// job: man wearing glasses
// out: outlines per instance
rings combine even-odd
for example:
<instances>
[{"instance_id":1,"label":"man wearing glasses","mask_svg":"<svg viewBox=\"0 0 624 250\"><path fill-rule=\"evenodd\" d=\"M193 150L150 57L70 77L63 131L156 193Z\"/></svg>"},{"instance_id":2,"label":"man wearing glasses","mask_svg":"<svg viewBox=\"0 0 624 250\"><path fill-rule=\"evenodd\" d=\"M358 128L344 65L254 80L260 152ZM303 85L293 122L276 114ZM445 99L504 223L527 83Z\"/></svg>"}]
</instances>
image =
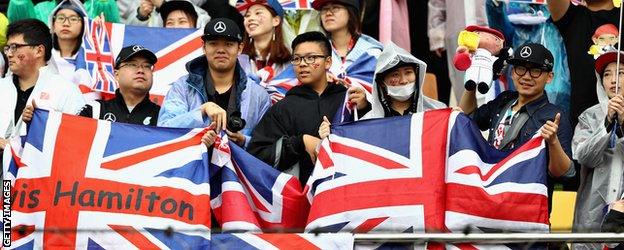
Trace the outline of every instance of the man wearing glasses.
<instances>
[{"instance_id":1,"label":"man wearing glasses","mask_svg":"<svg viewBox=\"0 0 624 250\"><path fill-rule=\"evenodd\" d=\"M26 125L20 121L29 122L32 118L35 107L72 114L78 113L85 103L80 91L76 85L66 80L58 74L55 68L47 65L51 57L52 41L49 29L45 23L35 19L25 19L9 24L7 32L7 43L3 50L7 57L9 68L12 74L0 80L0 150L5 147L6 139L13 136L26 134Z\"/></svg>"},{"instance_id":2,"label":"man wearing glasses","mask_svg":"<svg viewBox=\"0 0 624 250\"><path fill-rule=\"evenodd\" d=\"M267 112L254 131L248 151L263 161L282 171L298 176L301 183L305 184L311 173L316 159L316 148L320 141L319 126L325 120L333 118L344 101L346 90L344 86L327 81L327 71L331 66L331 46L328 39L321 32L308 32L297 36L292 43L293 55L291 62L294 66L294 70L301 85L292 88L281 101L274 104Z\"/></svg>"},{"instance_id":3,"label":"man wearing glasses","mask_svg":"<svg viewBox=\"0 0 624 250\"><path fill-rule=\"evenodd\" d=\"M154 65L157 61L157 57L154 53L140 45L130 45L122 49L116 59L115 64L115 78L120 87L115 91L115 98L108 100L97 100L85 106L79 115L109 121L154 126L157 124L157 120L160 107L149 100L149 92L152 86L153 80L153 69Z\"/></svg>"},{"instance_id":4,"label":"man wearing glasses","mask_svg":"<svg viewBox=\"0 0 624 250\"><path fill-rule=\"evenodd\" d=\"M575 172L571 158L571 146L572 132L568 117L558 106L550 103L544 90L546 84L553 80L554 74L552 70L554 61L551 52L540 44L528 43L518 47L508 62L512 67L512 78L516 91L506 91L500 94L493 100L477 108L475 91L465 91L460 102L460 106L465 113L470 114L481 130L489 130L488 142L494 147L501 150L512 150L521 146L537 133L543 137L547 144L549 160L548 164L549 182L548 180L549 192L552 192L552 182L551 177L573 177Z\"/></svg>"}]
</instances>

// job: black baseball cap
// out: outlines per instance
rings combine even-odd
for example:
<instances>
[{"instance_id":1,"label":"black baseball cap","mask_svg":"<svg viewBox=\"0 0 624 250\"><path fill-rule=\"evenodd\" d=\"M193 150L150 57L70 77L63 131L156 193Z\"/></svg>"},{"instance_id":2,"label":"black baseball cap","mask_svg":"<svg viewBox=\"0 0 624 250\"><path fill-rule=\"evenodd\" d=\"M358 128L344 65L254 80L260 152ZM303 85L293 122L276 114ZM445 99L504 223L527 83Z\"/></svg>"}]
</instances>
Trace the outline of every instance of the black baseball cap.
<instances>
[{"instance_id":1,"label":"black baseball cap","mask_svg":"<svg viewBox=\"0 0 624 250\"><path fill-rule=\"evenodd\" d=\"M135 56L142 56L147 59L149 63L154 64L156 64L157 60L157 58L155 54L146 48L140 45L132 45L122 48L115 61L115 68L118 68L121 63Z\"/></svg>"},{"instance_id":2,"label":"black baseball cap","mask_svg":"<svg viewBox=\"0 0 624 250\"><path fill-rule=\"evenodd\" d=\"M517 48L514 53L512 57L507 60L509 64L514 65L522 65L529 64L544 68L549 71L552 71L554 64L554 59L552 53L546 48L543 45L535 43L525 43Z\"/></svg>"},{"instance_id":3,"label":"black baseball cap","mask_svg":"<svg viewBox=\"0 0 624 250\"><path fill-rule=\"evenodd\" d=\"M193 19L196 21L198 18L198 14L195 9L192 3L185 0L175 0L171 1L167 1L163 3L159 9L160 14L163 21L163 27L166 22L168 15L172 12L176 10L180 10L189 15L191 16L189 17Z\"/></svg>"},{"instance_id":4,"label":"black baseball cap","mask_svg":"<svg viewBox=\"0 0 624 250\"><path fill-rule=\"evenodd\" d=\"M316 0L312 2L312 7L316 10L320 11L324 5L331 3L336 3L352 7L355 9L356 13L359 13L360 9L360 5L358 0Z\"/></svg>"},{"instance_id":5,"label":"black baseball cap","mask_svg":"<svg viewBox=\"0 0 624 250\"><path fill-rule=\"evenodd\" d=\"M226 18L216 18L208 22L204 28L204 34L201 38L205 41L214 40L218 38L225 38L233 41L242 42L242 35L238 26L233 20Z\"/></svg>"}]
</instances>

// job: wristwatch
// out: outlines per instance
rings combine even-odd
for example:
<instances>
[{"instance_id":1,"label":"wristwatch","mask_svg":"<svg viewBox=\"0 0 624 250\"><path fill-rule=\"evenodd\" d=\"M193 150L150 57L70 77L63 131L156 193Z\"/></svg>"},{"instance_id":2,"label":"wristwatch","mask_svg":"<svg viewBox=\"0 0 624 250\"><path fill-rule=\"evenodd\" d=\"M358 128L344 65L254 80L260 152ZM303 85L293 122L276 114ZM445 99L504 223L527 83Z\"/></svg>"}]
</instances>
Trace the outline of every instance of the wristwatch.
<instances>
[{"instance_id":1,"label":"wristwatch","mask_svg":"<svg viewBox=\"0 0 624 250\"><path fill-rule=\"evenodd\" d=\"M149 14L146 16L142 16L139 11L140 7L137 7L136 13L137 11L136 18L140 21L146 21L150 18L151 14Z\"/></svg>"}]
</instances>

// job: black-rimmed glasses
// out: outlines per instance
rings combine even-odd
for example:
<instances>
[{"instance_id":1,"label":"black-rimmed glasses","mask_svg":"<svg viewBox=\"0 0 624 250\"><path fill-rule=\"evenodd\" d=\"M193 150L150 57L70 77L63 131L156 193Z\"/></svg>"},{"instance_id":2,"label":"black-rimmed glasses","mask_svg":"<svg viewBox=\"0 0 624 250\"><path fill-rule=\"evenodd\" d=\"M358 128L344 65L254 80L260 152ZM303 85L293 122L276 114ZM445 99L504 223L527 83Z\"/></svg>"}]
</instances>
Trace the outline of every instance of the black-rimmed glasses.
<instances>
[{"instance_id":1,"label":"black-rimmed glasses","mask_svg":"<svg viewBox=\"0 0 624 250\"><path fill-rule=\"evenodd\" d=\"M317 58L325 58L329 56L323 55L306 55L306 56L299 57L301 56L295 56L291 59L291 63L294 65L299 65L303 61L307 64L311 64L315 62Z\"/></svg>"}]
</instances>

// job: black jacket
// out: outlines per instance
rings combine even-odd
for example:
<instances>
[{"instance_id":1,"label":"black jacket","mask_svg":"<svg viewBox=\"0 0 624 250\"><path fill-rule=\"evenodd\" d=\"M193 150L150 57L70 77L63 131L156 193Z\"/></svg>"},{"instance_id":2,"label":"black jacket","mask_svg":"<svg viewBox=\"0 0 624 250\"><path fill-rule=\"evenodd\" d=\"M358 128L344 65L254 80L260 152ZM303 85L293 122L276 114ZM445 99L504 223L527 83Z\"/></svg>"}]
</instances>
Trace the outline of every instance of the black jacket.
<instances>
[{"instance_id":1,"label":"black jacket","mask_svg":"<svg viewBox=\"0 0 624 250\"><path fill-rule=\"evenodd\" d=\"M79 115L81 116L95 118L109 121L143 125L156 126L159 112L160 106L150 101L148 95L138 104L134 108L130 113L118 88L115 94L115 98L108 100L97 100L97 103L87 104L81 111ZM99 113L98 115L93 115L95 109L96 113L99 108ZM94 106L99 104L99 107Z\"/></svg>"},{"instance_id":2,"label":"black jacket","mask_svg":"<svg viewBox=\"0 0 624 250\"><path fill-rule=\"evenodd\" d=\"M306 134L319 137L318 130L324 116L331 120L344 102L346 91L345 86L330 83L320 96L312 89L305 85L294 87L287 93L285 98L272 106L266 113L254 130L248 149L250 153L268 164L273 166L281 171L287 170L299 162L299 179L304 186L312 171L313 165L306 151L302 136Z\"/></svg>"}]
</instances>

